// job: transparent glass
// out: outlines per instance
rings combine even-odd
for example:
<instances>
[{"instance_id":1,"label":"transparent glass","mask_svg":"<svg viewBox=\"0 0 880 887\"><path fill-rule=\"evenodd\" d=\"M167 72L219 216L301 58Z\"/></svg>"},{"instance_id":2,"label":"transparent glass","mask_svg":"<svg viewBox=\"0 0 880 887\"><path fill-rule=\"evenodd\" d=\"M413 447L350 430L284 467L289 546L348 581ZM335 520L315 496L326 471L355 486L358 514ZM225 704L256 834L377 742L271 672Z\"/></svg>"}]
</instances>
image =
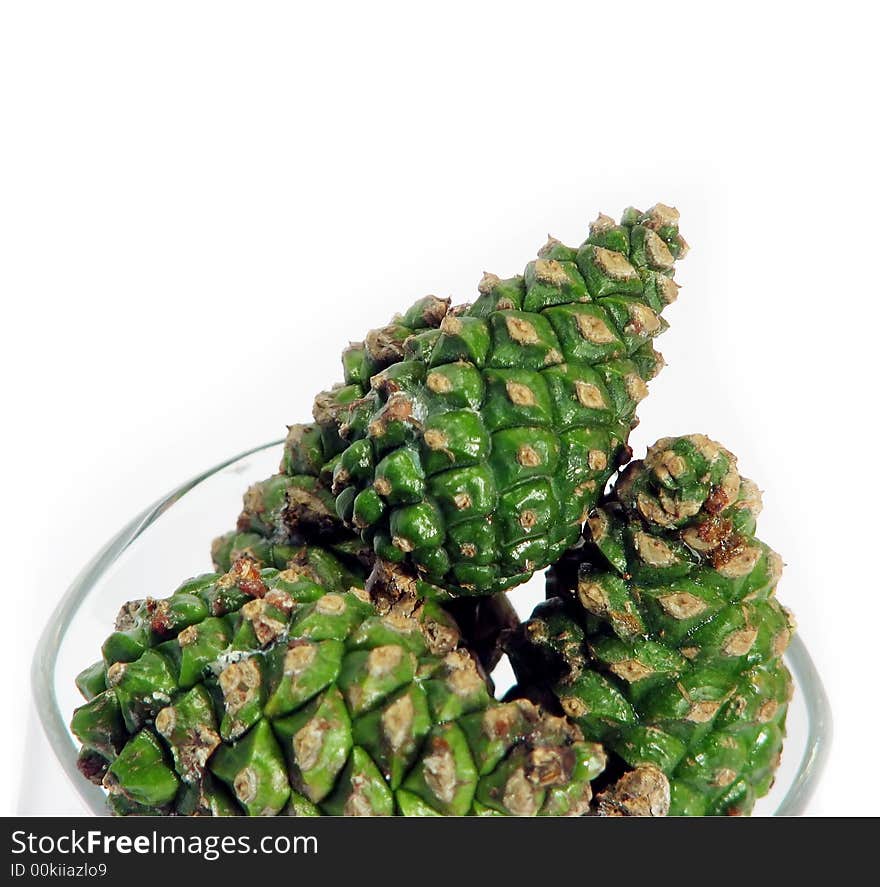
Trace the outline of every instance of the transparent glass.
<instances>
[{"instance_id":1,"label":"transparent glass","mask_svg":"<svg viewBox=\"0 0 880 887\"><path fill-rule=\"evenodd\" d=\"M38 716L50 744L67 777L88 810L98 815L107 815L103 791L82 778L76 769L77 745L68 727L71 712L82 701L74 684L75 674L95 660L121 603L131 599L169 594L183 578L210 570L210 539L231 527L247 486L276 472L283 446L279 440L236 456L179 487L134 518L88 563L57 606L38 643L32 666L32 684ZM770 794L758 803L757 815L796 815L804 812L822 771L831 741L831 716L826 694L811 658L797 636L785 656L795 679L795 693L788 720L788 734L778 778ZM536 580L510 594L520 614L528 613L541 595L541 582ZM510 669L501 667L495 674L499 695L505 691Z\"/></svg>"}]
</instances>

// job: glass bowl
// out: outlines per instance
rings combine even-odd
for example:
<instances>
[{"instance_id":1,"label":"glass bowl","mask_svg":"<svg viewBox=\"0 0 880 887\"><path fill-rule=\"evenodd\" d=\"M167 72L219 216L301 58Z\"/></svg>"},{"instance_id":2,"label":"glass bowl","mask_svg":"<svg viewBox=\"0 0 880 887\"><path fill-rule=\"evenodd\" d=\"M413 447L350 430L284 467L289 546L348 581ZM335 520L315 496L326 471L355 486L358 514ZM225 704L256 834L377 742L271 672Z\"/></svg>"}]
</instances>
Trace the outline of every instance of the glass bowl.
<instances>
[{"instance_id":1,"label":"glass bowl","mask_svg":"<svg viewBox=\"0 0 880 887\"><path fill-rule=\"evenodd\" d=\"M129 599L167 596L184 578L210 570L210 540L232 527L241 505L242 492L252 483L276 472L283 444L278 440L233 457L169 493L130 522L85 566L53 613L37 645L32 666L32 683L37 713L48 740L66 776L89 812L107 815L103 791L83 778L76 769L78 746L67 725L73 709L82 702L73 680L77 673L95 660L121 604ZM788 716L788 732L781 766L772 792L756 805L755 815L796 815L804 812L822 771L831 741L831 716L826 694L808 651L796 635L785 657L794 678L795 693ZM520 615L526 615L543 595L543 580L540 576L509 594ZM500 696L513 678L508 664L502 663L493 675Z\"/></svg>"}]
</instances>

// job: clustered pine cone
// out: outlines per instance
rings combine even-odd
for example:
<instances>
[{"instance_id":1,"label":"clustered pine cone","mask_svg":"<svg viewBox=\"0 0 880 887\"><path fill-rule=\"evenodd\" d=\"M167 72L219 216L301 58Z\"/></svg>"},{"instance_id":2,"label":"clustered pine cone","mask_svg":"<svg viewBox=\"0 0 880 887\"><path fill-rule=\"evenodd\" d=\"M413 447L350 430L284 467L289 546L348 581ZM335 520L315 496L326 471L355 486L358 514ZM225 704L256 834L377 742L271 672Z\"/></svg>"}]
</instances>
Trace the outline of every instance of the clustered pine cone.
<instances>
[{"instance_id":1,"label":"clustered pine cone","mask_svg":"<svg viewBox=\"0 0 880 887\"><path fill-rule=\"evenodd\" d=\"M619 223L601 214L577 249L551 238L519 277L483 276L472 305L428 296L343 352L343 382L316 396L313 423L290 426L278 473L248 489L234 530L213 542L214 572L185 581L170 597L128 602L102 648L102 658L76 678L86 702L72 716L83 776L103 786L115 814L248 815L746 815L771 786L781 753L792 683L782 658L794 623L774 597L782 560L754 535L761 496L726 449L701 434L662 439L635 463L627 441L648 383L664 365L652 342L668 325L661 312L678 296L673 267L687 252L675 209L659 204L646 212L628 208ZM505 593L546 568L548 597L522 625ZM518 680L502 702L495 698L490 672L506 651Z\"/></svg>"}]
</instances>

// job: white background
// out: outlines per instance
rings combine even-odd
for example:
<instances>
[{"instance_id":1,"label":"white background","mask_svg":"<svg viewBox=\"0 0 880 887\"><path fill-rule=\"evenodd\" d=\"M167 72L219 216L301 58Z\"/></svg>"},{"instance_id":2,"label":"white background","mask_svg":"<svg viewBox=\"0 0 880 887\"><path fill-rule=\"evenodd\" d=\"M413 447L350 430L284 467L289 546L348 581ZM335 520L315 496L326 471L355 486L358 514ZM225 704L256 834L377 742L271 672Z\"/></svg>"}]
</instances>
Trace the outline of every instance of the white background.
<instances>
[{"instance_id":1,"label":"white background","mask_svg":"<svg viewBox=\"0 0 880 887\"><path fill-rule=\"evenodd\" d=\"M505 275L521 270L548 233L577 245L595 214L662 201L677 205L692 252L677 274L683 288L660 346L669 363L642 407L635 450L665 434L704 431L740 454L740 467L766 491L761 533L788 561L779 597L792 608L829 689L837 725L831 764L810 811L817 814L873 814L879 787L874 747L878 728L877 438L878 235L876 22L867 3L420 3L4 3L0 19L0 292L2 300L2 715L3 809L16 810L19 785L52 768L28 738L28 663L37 633L80 565L135 512L179 482L231 454L282 434L286 423L308 418L313 392L338 378L340 347L427 292L470 300L483 268Z\"/></svg>"}]
</instances>

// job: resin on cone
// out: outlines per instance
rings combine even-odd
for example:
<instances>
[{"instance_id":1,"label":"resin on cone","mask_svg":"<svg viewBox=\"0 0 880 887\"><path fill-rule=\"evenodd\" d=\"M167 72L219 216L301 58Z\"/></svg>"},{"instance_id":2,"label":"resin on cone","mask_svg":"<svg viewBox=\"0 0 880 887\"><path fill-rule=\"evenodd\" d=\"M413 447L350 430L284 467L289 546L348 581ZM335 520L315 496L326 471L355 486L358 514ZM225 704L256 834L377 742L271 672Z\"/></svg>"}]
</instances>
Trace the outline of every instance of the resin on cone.
<instances>
[{"instance_id":1,"label":"resin on cone","mask_svg":"<svg viewBox=\"0 0 880 887\"><path fill-rule=\"evenodd\" d=\"M675 815L747 814L771 786L779 762L792 683L782 658L794 627L790 614L774 599L783 561L754 535L761 502L757 486L740 476L733 455L701 434L660 440L641 462L632 463L622 472L608 500L589 517L587 543L550 570L548 602L540 604L509 649L522 692L557 705L582 728L586 737L604 743L612 758L609 770L639 768L640 798L669 792L669 811ZM620 783L616 791L598 799L608 813L621 809Z\"/></svg>"}]
</instances>

